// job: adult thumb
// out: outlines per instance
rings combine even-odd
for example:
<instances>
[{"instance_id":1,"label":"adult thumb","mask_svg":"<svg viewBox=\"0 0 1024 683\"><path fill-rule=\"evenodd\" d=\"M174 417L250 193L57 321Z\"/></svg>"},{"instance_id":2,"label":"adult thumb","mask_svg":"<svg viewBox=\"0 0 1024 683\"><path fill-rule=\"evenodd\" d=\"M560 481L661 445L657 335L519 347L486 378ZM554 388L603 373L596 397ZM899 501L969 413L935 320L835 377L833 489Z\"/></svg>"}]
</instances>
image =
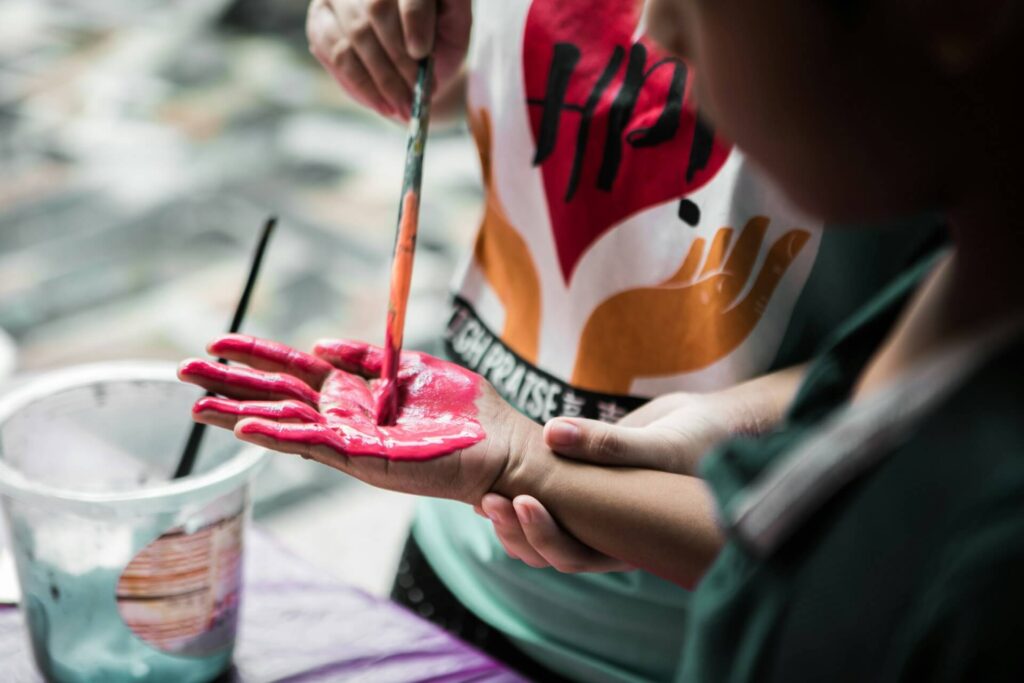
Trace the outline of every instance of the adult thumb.
<instances>
[{"instance_id":1,"label":"adult thumb","mask_svg":"<svg viewBox=\"0 0 1024 683\"><path fill-rule=\"evenodd\" d=\"M597 464L612 466L637 467L670 471L681 471L684 467L686 445L681 434L658 426L632 427L619 426L595 420L574 418L555 418L545 425L544 436L547 446L560 455Z\"/></svg>"}]
</instances>

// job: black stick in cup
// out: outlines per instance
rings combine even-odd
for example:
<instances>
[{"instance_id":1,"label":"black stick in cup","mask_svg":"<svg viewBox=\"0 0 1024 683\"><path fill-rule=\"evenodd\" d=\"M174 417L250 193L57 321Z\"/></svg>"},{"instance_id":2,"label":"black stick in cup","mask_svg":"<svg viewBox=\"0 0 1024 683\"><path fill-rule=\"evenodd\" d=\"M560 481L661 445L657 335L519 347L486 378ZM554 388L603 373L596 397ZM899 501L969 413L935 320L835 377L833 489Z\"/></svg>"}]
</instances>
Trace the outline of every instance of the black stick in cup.
<instances>
[{"instance_id":1,"label":"black stick in cup","mask_svg":"<svg viewBox=\"0 0 1024 683\"><path fill-rule=\"evenodd\" d=\"M271 216L266 220L252 260L246 283L241 296L237 304L229 329L229 333L237 333L240 329L246 313L248 305L260 268L266 248L277 221L276 216ZM172 478L176 479L188 476L192 472L205 431L206 424L194 423L174 474ZM219 357L218 363L226 364L227 360ZM207 397L213 394L207 392Z\"/></svg>"}]
</instances>

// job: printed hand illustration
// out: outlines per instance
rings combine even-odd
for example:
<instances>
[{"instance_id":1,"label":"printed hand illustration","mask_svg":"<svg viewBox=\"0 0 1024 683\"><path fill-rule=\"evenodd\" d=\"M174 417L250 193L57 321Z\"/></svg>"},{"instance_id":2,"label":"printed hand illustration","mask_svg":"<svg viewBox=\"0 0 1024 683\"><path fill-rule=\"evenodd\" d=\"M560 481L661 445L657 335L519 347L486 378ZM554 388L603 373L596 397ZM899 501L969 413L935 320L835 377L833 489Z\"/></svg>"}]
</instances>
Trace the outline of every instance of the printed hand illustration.
<instances>
[{"instance_id":1,"label":"printed hand illustration","mask_svg":"<svg viewBox=\"0 0 1024 683\"><path fill-rule=\"evenodd\" d=\"M209 353L249 366L225 365L198 359L187 360L179 367L179 378L223 396L199 399L193 410L194 420L232 430L239 439L278 451L299 454L383 488L477 503L492 487L506 467L514 446L512 437L523 434L522 421L530 422L501 400L487 382L468 370L418 352L403 352L399 373L400 406L397 423L379 427L374 413L375 391L383 357L382 349L356 341L326 341L317 344L313 356L278 343L241 335L226 335L209 344Z\"/></svg>"},{"instance_id":2,"label":"printed hand illustration","mask_svg":"<svg viewBox=\"0 0 1024 683\"><path fill-rule=\"evenodd\" d=\"M766 217L755 217L747 223L730 251L734 230L722 227L716 234L705 259L704 239L696 239L678 271L660 285L621 292L597 306L584 328L573 374L573 384L587 389L609 393L629 393L632 382L637 378L685 373L707 367L735 350L755 328L781 279L809 239L809 232L796 229L788 231L772 245L758 271L753 270L769 224Z\"/></svg>"},{"instance_id":3,"label":"printed hand illustration","mask_svg":"<svg viewBox=\"0 0 1024 683\"><path fill-rule=\"evenodd\" d=\"M435 63L435 101L442 97L460 69L467 53L472 21L471 0L312 0L308 11L306 28L311 52L353 98L383 115L407 120L411 113L412 92L417 72L417 61L433 52Z\"/></svg>"},{"instance_id":4,"label":"printed hand illustration","mask_svg":"<svg viewBox=\"0 0 1024 683\"><path fill-rule=\"evenodd\" d=\"M546 445L560 455L601 465L653 469L691 475L697 459L712 446L739 430L735 413L714 394L673 393L654 399L613 425L595 420L560 418L550 421L543 430ZM513 501L496 493L488 493L474 510L492 522L496 535L509 555L534 568L552 567L563 573L600 573L632 570L630 565L586 546L564 530L536 497L520 494Z\"/></svg>"},{"instance_id":5,"label":"printed hand illustration","mask_svg":"<svg viewBox=\"0 0 1024 683\"><path fill-rule=\"evenodd\" d=\"M486 193L485 212L478 235L474 251L475 260L504 308L505 318L500 338L514 351L529 362L535 363L538 353L540 322L540 280L530 252L522 237L512 226L506 214L493 179L492 166L493 133L489 111L481 109L469 118L470 129L475 139L480 158L484 186Z\"/></svg>"}]
</instances>

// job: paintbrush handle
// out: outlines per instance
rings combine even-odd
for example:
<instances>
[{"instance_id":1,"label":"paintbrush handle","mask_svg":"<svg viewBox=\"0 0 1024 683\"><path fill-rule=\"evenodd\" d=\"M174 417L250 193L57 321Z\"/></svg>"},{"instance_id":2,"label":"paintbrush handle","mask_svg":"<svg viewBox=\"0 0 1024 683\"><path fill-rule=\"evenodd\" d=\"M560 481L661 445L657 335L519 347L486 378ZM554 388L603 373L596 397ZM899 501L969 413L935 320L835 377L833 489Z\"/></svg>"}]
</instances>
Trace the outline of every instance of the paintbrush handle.
<instances>
[{"instance_id":1,"label":"paintbrush handle","mask_svg":"<svg viewBox=\"0 0 1024 683\"><path fill-rule=\"evenodd\" d=\"M398 410L397 374L403 341L406 312L411 281L418 222L423 162L429 124L433 63L432 56L420 61L414 95L407 144L407 151L397 229L392 262L390 291L385 338L385 351L381 377L383 381L377 404L378 424L394 424Z\"/></svg>"},{"instance_id":2,"label":"paintbrush handle","mask_svg":"<svg viewBox=\"0 0 1024 683\"><path fill-rule=\"evenodd\" d=\"M229 328L229 333L237 333L240 329L245 317L251 296L254 289L264 255L277 221L276 216L270 216L264 225L254 253L244 288L236 307ZM205 423L194 423L173 475L174 480L191 474L205 433ZM226 364L227 360L219 357L218 363ZM212 392L207 392L206 396L213 396Z\"/></svg>"}]
</instances>

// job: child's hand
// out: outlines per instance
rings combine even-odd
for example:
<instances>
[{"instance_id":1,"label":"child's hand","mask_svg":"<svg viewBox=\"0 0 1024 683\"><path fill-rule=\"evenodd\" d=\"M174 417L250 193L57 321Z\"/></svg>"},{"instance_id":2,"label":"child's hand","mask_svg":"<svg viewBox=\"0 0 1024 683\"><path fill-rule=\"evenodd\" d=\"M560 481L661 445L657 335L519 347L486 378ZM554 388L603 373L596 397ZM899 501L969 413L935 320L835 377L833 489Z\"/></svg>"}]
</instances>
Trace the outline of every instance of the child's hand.
<instances>
[{"instance_id":1,"label":"child's hand","mask_svg":"<svg viewBox=\"0 0 1024 683\"><path fill-rule=\"evenodd\" d=\"M512 501L496 493L490 493L484 496L480 504L474 507L476 513L490 520L499 539L509 556L535 568L552 567L563 573L599 573L628 571L634 569L632 565L604 554L585 545L562 529L543 505L533 496L519 495Z\"/></svg>"},{"instance_id":2,"label":"child's hand","mask_svg":"<svg viewBox=\"0 0 1024 683\"><path fill-rule=\"evenodd\" d=\"M417 73L417 61L432 52L434 56L435 99L442 95L450 81L456 76L466 56L472 23L471 0L311 0L307 18L307 33L312 53L353 98L385 116L408 119L411 112L412 93Z\"/></svg>"},{"instance_id":3,"label":"child's hand","mask_svg":"<svg viewBox=\"0 0 1024 683\"><path fill-rule=\"evenodd\" d=\"M593 420L558 418L549 422L544 429L544 437L548 446L560 455L603 465L661 470L681 474L692 474L698 459L705 451L740 428L718 394L676 394L663 396L651 401L613 425ZM476 512L490 520L499 539L508 554L534 568L552 567L563 573L599 573L632 570L631 565L590 548L563 530L544 506L534 496L520 495L511 500L496 493L488 493L475 508Z\"/></svg>"},{"instance_id":4,"label":"child's hand","mask_svg":"<svg viewBox=\"0 0 1024 683\"><path fill-rule=\"evenodd\" d=\"M243 363L250 367L229 366L202 360L188 360L181 365L178 377L226 397L199 399L193 410L195 420L233 430L239 439L279 451L299 454L350 474L372 485L404 492L476 502L493 487L509 466L511 453L525 453L524 437L540 429L501 400L487 382L468 370L421 353L403 352L398 378L400 407L396 425L379 426L373 409L383 353L378 347L347 341L320 342L311 356L280 344L240 335L229 335L216 340L207 348L211 354Z\"/></svg>"}]
</instances>

